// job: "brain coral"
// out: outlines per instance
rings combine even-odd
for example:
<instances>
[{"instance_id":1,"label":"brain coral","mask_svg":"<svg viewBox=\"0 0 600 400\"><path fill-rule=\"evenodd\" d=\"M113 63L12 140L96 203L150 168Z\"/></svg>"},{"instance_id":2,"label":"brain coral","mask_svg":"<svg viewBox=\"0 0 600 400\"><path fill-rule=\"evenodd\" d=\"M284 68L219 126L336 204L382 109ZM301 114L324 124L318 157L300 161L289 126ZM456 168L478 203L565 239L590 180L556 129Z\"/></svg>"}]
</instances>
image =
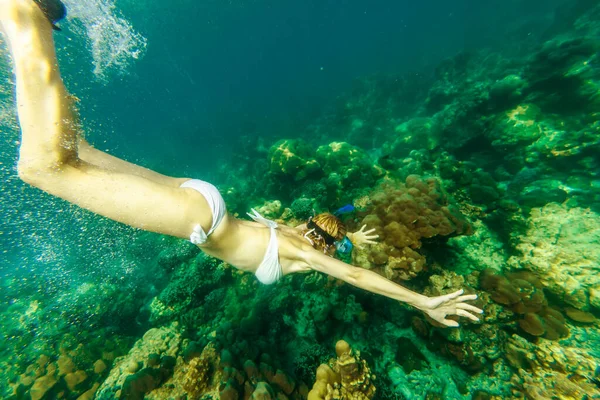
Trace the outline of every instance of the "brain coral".
<instances>
[{"instance_id":1,"label":"brain coral","mask_svg":"<svg viewBox=\"0 0 600 400\"><path fill-rule=\"evenodd\" d=\"M415 250L421 248L423 239L454 234L471 234L471 227L459 212L451 207L437 180L432 178L424 179L416 175L409 175L405 183L389 181L381 185L371 196L371 206L366 210L367 214L361 223L376 229L380 243L362 252L357 252L355 263L366 268L372 268L393 280L407 280L416 276L425 266L425 258Z\"/></svg>"},{"instance_id":2,"label":"brain coral","mask_svg":"<svg viewBox=\"0 0 600 400\"><path fill-rule=\"evenodd\" d=\"M517 250L522 254L509 258L509 264L514 267L524 268L537 274L545 288L568 304L578 309L600 308L600 276L597 271L600 254L600 216L588 209L578 208L570 208L564 204L551 203L543 207L532 209L528 222L528 231L517 246Z\"/></svg>"}]
</instances>

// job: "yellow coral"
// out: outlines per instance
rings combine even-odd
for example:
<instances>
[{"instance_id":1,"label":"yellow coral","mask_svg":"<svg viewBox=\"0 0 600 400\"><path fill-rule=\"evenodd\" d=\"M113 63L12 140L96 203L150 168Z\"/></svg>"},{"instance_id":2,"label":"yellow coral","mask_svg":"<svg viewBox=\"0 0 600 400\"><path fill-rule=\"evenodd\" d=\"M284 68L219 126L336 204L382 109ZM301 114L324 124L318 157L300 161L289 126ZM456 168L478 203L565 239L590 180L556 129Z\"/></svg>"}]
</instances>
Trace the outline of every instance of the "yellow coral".
<instances>
[{"instance_id":1,"label":"yellow coral","mask_svg":"<svg viewBox=\"0 0 600 400\"><path fill-rule=\"evenodd\" d=\"M337 359L331 359L328 364L321 364L317 370L316 381L308 395L308 400L368 400L374 397L376 389L372 382L375 378L365 360L360 359L360 352L352 350L347 342L341 340L336 343L336 349Z\"/></svg>"}]
</instances>

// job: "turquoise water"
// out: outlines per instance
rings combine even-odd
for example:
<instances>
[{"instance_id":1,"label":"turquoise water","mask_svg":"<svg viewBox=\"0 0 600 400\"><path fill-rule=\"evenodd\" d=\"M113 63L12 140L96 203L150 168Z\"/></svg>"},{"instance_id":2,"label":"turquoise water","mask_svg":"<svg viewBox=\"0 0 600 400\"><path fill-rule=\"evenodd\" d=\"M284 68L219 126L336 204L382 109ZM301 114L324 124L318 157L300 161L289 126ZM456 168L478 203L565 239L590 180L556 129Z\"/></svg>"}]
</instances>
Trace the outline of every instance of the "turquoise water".
<instances>
[{"instance_id":1,"label":"turquoise water","mask_svg":"<svg viewBox=\"0 0 600 400\"><path fill-rule=\"evenodd\" d=\"M0 53L0 122L5 139L0 149L2 183L0 239L0 397L10 399L139 399L262 398L325 398L319 390L331 386L330 398L427 399L598 398L598 339L600 236L600 59L600 7L593 1L529 1L451 2L349 1L272 2L266 1L142 2L130 0L65 0L69 13L54 39L65 85L77 99L85 137L98 148L167 175L209 180L219 187L231 213L243 216L252 206L268 217L294 227L313 214L351 204L357 209L341 218L351 233L365 224L380 236L378 244L354 249L349 261L431 297L463 288L480 296L475 304L486 311L479 324L462 320L460 329L438 328L415 310L316 273L288 276L274 286L259 285L255 278L207 256L185 241L137 230L94 215L20 182L16 170L19 136L10 59L3 44ZM336 341L345 339L359 361L336 355ZM328 360L342 379L315 373Z\"/></svg>"}]
</instances>

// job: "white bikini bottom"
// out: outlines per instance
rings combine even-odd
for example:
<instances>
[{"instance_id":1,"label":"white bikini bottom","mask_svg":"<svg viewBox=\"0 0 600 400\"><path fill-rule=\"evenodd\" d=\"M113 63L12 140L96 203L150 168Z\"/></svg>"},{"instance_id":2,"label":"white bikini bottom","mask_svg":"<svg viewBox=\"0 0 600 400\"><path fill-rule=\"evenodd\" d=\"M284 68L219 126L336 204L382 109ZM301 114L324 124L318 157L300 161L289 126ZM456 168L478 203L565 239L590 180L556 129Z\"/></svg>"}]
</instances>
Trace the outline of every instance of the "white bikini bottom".
<instances>
[{"instance_id":1,"label":"white bikini bottom","mask_svg":"<svg viewBox=\"0 0 600 400\"><path fill-rule=\"evenodd\" d=\"M190 236L190 240L193 244L200 245L205 244L208 238L220 224L226 213L226 206L223 197L215 186L202 180L192 179L183 183L180 187L185 188L191 188L199 192L207 201L212 213L212 225L207 234L199 224L195 226L191 235Z\"/></svg>"},{"instance_id":2,"label":"white bikini bottom","mask_svg":"<svg viewBox=\"0 0 600 400\"><path fill-rule=\"evenodd\" d=\"M207 201L212 213L212 225L208 232L205 232L199 224L194 227L189 239L193 244L200 245L204 244L219 225L223 219L226 213L226 206L223 197L215 186L207 182L200 180L192 179L183 183L180 187L185 188L191 188L199 192ZM283 275L282 267L279 261L278 242L275 230L278 226L276 222L262 217L256 210L252 209L248 215L255 221L265 225L270 228L270 240L263 259L255 273L258 280L264 284L272 284L278 281Z\"/></svg>"}]
</instances>

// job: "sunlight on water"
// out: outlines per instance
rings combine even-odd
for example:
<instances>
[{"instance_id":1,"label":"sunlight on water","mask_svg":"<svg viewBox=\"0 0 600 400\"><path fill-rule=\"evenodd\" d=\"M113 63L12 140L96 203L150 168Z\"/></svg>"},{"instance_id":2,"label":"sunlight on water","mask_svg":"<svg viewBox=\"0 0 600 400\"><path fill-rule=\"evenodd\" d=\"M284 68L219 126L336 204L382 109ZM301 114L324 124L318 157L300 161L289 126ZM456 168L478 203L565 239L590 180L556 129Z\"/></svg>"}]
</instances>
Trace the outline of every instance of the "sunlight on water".
<instances>
[{"instance_id":1,"label":"sunlight on water","mask_svg":"<svg viewBox=\"0 0 600 400\"><path fill-rule=\"evenodd\" d=\"M120 16L112 0L63 0L68 10L68 18L73 24L69 27L77 34L87 36L93 59L94 73L102 79L109 70L123 73L130 64L143 55L147 42L145 37L135 31L129 22Z\"/></svg>"}]
</instances>

